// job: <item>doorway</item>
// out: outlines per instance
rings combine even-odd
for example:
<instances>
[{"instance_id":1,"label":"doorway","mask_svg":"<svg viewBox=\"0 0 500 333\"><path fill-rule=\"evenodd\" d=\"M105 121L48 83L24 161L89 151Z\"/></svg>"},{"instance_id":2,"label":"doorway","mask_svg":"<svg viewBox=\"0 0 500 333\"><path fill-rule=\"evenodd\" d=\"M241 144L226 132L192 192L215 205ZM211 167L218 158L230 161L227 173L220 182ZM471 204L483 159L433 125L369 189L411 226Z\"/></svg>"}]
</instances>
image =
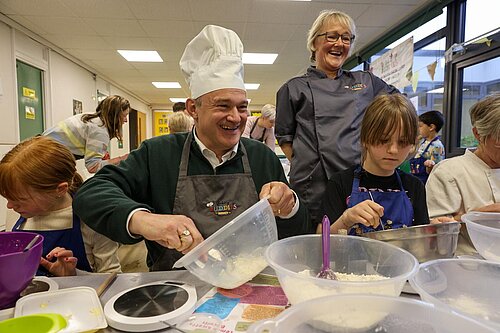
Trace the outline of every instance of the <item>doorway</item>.
<instances>
[{"instance_id":1,"label":"doorway","mask_svg":"<svg viewBox=\"0 0 500 333\"><path fill-rule=\"evenodd\" d=\"M18 60L16 61L18 100L19 134L21 140L41 134L44 129L43 91L42 88L42 70L41 70Z\"/></svg>"}]
</instances>

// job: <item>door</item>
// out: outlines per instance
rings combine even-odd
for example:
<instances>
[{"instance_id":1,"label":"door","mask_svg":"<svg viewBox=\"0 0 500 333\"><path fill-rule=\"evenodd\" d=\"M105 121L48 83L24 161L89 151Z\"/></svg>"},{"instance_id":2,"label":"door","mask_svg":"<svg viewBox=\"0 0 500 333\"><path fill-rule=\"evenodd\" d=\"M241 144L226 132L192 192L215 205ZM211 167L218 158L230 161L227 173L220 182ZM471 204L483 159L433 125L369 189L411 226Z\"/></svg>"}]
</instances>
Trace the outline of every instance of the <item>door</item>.
<instances>
[{"instance_id":1,"label":"door","mask_svg":"<svg viewBox=\"0 0 500 333\"><path fill-rule=\"evenodd\" d=\"M43 97L42 84L42 70L24 63L20 61L16 61L17 76L18 94L19 129L20 136L20 140L22 140L42 133L44 129Z\"/></svg>"},{"instance_id":2,"label":"door","mask_svg":"<svg viewBox=\"0 0 500 333\"><path fill-rule=\"evenodd\" d=\"M146 139L146 114L145 114L141 112L137 112L137 116L138 122L137 126L138 130L138 134L137 141L139 147L140 145L140 143Z\"/></svg>"},{"instance_id":3,"label":"door","mask_svg":"<svg viewBox=\"0 0 500 333\"><path fill-rule=\"evenodd\" d=\"M131 109L129 115L129 128L130 150L137 149L140 145L142 141L146 140L146 114L145 114L134 109Z\"/></svg>"}]
</instances>

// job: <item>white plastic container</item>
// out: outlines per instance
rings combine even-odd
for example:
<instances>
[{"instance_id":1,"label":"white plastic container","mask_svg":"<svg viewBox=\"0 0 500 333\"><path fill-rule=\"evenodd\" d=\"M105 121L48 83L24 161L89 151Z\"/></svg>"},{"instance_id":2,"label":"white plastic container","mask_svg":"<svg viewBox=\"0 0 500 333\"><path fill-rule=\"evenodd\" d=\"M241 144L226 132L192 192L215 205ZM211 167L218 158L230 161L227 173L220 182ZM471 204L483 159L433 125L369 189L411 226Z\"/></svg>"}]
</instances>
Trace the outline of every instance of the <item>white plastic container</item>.
<instances>
[{"instance_id":1,"label":"white plastic container","mask_svg":"<svg viewBox=\"0 0 500 333\"><path fill-rule=\"evenodd\" d=\"M456 311L492 326L500 332L500 263L475 259L438 259L421 264L417 273L410 281L411 285L420 295L424 301ZM461 330L461 332L472 332L474 331Z\"/></svg>"},{"instance_id":2,"label":"white plastic container","mask_svg":"<svg viewBox=\"0 0 500 333\"><path fill-rule=\"evenodd\" d=\"M43 292L28 295L18 300L16 304L14 316L17 317L31 314L46 313L56 313L60 314L66 318L68 326L59 332L62 333L91 332L108 327L106 322L102 306L95 290L89 287L74 287L60 290Z\"/></svg>"},{"instance_id":3,"label":"white plastic container","mask_svg":"<svg viewBox=\"0 0 500 333\"><path fill-rule=\"evenodd\" d=\"M380 275L386 279L375 281L350 281L330 280L314 277L320 271L322 260L321 235L303 235L283 239L272 244L266 252L266 259L275 272L283 289L291 304L295 305L306 300L321 297L326 295L349 294L374 294L396 296L400 294L405 283L418 270L418 261L412 254L391 244L375 240L354 236L331 235L330 267L336 272L360 275ZM304 274L309 271L310 275Z\"/></svg>"},{"instance_id":4,"label":"white plastic container","mask_svg":"<svg viewBox=\"0 0 500 333\"><path fill-rule=\"evenodd\" d=\"M175 263L174 267L184 267L200 279L215 286L227 289L233 289L252 279L267 266L264 256L264 252L270 244L277 240L277 230L275 218L267 199L262 199L217 231Z\"/></svg>"},{"instance_id":5,"label":"white plastic container","mask_svg":"<svg viewBox=\"0 0 500 333\"><path fill-rule=\"evenodd\" d=\"M474 246L481 256L489 260L500 262L500 213L490 213L472 212L462 216L462 221L466 223L467 229Z\"/></svg>"},{"instance_id":6,"label":"white plastic container","mask_svg":"<svg viewBox=\"0 0 500 333\"><path fill-rule=\"evenodd\" d=\"M270 333L334 333L373 332L396 333L427 333L431 332L448 333L466 332L481 333L497 332L496 330L472 319L445 309L437 308L430 304L415 300L397 297L392 297L373 295L340 295L333 297L324 297L311 300L293 306L283 312L274 319L257 322L248 328L247 333L262 333L266 330Z\"/></svg>"}]
</instances>

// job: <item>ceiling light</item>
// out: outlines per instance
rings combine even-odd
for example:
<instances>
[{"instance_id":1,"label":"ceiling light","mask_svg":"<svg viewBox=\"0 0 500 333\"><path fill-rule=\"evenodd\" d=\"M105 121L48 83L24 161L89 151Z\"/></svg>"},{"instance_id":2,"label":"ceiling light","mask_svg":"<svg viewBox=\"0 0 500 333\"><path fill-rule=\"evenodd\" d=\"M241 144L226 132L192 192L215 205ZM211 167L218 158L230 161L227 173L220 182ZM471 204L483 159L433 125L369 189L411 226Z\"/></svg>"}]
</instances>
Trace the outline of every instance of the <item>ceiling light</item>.
<instances>
[{"instance_id":1,"label":"ceiling light","mask_svg":"<svg viewBox=\"0 0 500 333\"><path fill-rule=\"evenodd\" d=\"M118 50L118 53L124 57L127 61L134 62L163 62L163 60L160 56L157 51L147 51L127 50Z\"/></svg>"},{"instance_id":2,"label":"ceiling light","mask_svg":"<svg viewBox=\"0 0 500 333\"><path fill-rule=\"evenodd\" d=\"M252 99L248 98L247 99L248 104L252 101L250 100Z\"/></svg>"},{"instance_id":3,"label":"ceiling light","mask_svg":"<svg viewBox=\"0 0 500 333\"><path fill-rule=\"evenodd\" d=\"M276 59L278 55L279 54L273 53L243 53L243 63L246 64L273 64Z\"/></svg>"},{"instance_id":4,"label":"ceiling light","mask_svg":"<svg viewBox=\"0 0 500 333\"><path fill-rule=\"evenodd\" d=\"M169 98L170 101L174 103L180 102L184 102L188 99L186 98Z\"/></svg>"},{"instance_id":5,"label":"ceiling light","mask_svg":"<svg viewBox=\"0 0 500 333\"><path fill-rule=\"evenodd\" d=\"M247 90L257 90L259 88L260 84L258 83L245 83L244 85Z\"/></svg>"},{"instance_id":6,"label":"ceiling light","mask_svg":"<svg viewBox=\"0 0 500 333\"><path fill-rule=\"evenodd\" d=\"M168 88L172 89L181 88L181 85L177 82L152 82L153 85L157 88Z\"/></svg>"}]
</instances>

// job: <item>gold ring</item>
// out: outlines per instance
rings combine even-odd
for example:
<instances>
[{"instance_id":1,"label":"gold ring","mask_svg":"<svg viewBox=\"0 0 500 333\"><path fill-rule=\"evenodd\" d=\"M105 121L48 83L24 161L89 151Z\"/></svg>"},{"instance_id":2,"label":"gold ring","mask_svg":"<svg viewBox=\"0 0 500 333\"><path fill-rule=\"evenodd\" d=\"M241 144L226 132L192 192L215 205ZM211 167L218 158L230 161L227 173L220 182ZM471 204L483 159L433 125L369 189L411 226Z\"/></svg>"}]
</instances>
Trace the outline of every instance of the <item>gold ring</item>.
<instances>
[{"instance_id":1,"label":"gold ring","mask_svg":"<svg viewBox=\"0 0 500 333\"><path fill-rule=\"evenodd\" d=\"M280 216L281 211L279 208L277 211L278 216L279 214Z\"/></svg>"},{"instance_id":2,"label":"gold ring","mask_svg":"<svg viewBox=\"0 0 500 333\"><path fill-rule=\"evenodd\" d=\"M191 235L190 231L187 229L186 229L181 233L180 237L186 236L184 237L186 237Z\"/></svg>"}]
</instances>

